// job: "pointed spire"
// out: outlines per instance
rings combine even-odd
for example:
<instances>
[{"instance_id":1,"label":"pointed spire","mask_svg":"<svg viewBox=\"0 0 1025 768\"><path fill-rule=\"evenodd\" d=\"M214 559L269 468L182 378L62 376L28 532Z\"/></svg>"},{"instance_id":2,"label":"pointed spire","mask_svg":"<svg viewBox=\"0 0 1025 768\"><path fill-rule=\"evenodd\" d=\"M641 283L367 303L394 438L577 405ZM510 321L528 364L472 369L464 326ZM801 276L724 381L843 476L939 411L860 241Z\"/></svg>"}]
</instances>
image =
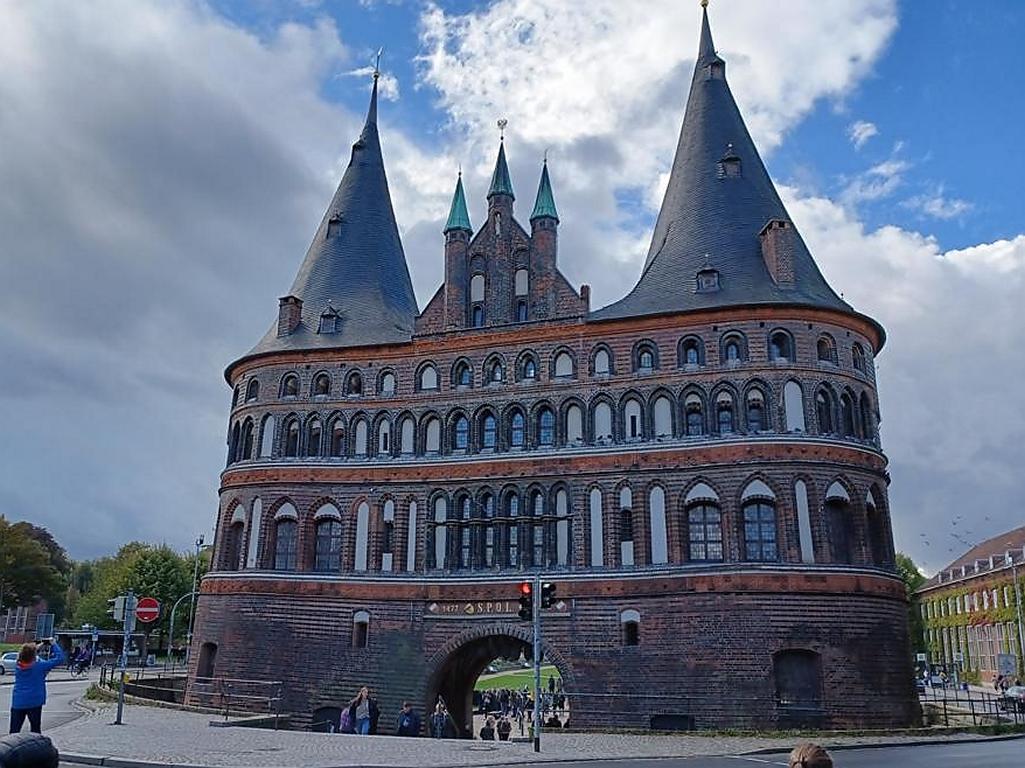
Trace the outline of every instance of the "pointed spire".
<instances>
[{"instance_id":1,"label":"pointed spire","mask_svg":"<svg viewBox=\"0 0 1025 768\"><path fill-rule=\"evenodd\" d=\"M444 231L445 235L452 231L461 230L472 234L472 229L469 218L461 177L461 171L460 171L453 197L447 222Z\"/></svg>"},{"instance_id":2,"label":"pointed spire","mask_svg":"<svg viewBox=\"0 0 1025 768\"><path fill-rule=\"evenodd\" d=\"M498 156L492 177L489 191L486 197L490 200L494 195L504 194L509 196L510 198L515 199L509 171L506 159L504 147L504 135L500 140L500 146ZM499 121L501 127L504 131L504 125L505 121Z\"/></svg>"},{"instance_id":3,"label":"pointed spire","mask_svg":"<svg viewBox=\"0 0 1025 768\"><path fill-rule=\"evenodd\" d=\"M556 208L548 171L547 166L547 158L545 158L533 211L530 217L530 222L543 217L553 218L558 224L559 220Z\"/></svg>"},{"instance_id":4,"label":"pointed spire","mask_svg":"<svg viewBox=\"0 0 1025 768\"><path fill-rule=\"evenodd\" d=\"M712 61L719 59L716 53L710 30L707 8L708 3L707 0L702 0L702 22L697 63L698 61L698 65L706 65Z\"/></svg>"},{"instance_id":5,"label":"pointed spire","mask_svg":"<svg viewBox=\"0 0 1025 768\"><path fill-rule=\"evenodd\" d=\"M376 125L377 121L378 87L380 72L375 68L373 75L373 83L371 97L366 119L366 124L371 124Z\"/></svg>"}]
</instances>

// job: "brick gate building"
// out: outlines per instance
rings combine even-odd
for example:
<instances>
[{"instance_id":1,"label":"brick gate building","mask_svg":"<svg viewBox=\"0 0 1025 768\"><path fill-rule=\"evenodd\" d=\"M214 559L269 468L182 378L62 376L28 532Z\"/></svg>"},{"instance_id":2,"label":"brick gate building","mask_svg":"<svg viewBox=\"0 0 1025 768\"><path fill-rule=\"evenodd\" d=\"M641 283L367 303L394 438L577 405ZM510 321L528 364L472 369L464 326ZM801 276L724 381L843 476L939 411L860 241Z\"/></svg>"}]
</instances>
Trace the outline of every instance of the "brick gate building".
<instances>
[{"instance_id":1,"label":"brick gate building","mask_svg":"<svg viewBox=\"0 0 1025 768\"><path fill-rule=\"evenodd\" d=\"M896 577L873 362L885 339L881 325L851 308L827 285L774 189L731 94L704 15L697 61L676 156L641 278L624 299L592 312L587 286L573 287L557 268L559 218L547 165L525 224L500 144L489 191L487 220L472 228L460 179L444 233L445 281L421 312L415 299L390 201L378 135L376 82L363 132L275 324L254 349L226 369L234 394L229 426L229 461L222 478L213 571L202 582L192 675L287 681L286 709L308 723L371 684L388 718L407 697L426 709L441 695L462 723L474 679L495 656L515 657L528 645L528 627L516 619L516 584L539 568L557 585L559 604L545 616L545 656L558 666L570 694L573 726L770 727L802 722L832 727L904 725L915 717L903 583Z\"/></svg>"}]
</instances>

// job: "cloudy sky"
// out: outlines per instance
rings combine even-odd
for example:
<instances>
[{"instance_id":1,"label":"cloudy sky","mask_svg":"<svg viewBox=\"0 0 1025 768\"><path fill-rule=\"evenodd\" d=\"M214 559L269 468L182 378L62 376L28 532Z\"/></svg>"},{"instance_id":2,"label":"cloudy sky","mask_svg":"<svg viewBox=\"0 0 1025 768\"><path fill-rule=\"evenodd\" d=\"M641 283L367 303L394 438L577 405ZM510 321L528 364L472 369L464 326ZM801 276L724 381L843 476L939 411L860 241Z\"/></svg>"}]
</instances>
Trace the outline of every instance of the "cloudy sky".
<instances>
[{"instance_id":1,"label":"cloudy sky","mask_svg":"<svg viewBox=\"0 0 1025 768\"><path fill-rule=\"evenodd\" d=\"M213 524L230 396L221 371L268 328L344 167L365 110L373 53L384 46L381 126L392 194L421 307L442 280L442 222L459 165L463 167L473 222L481 221L500 117L509 119L507 147L521 208L530 203L546 148L562 221L559 263L572 281L592 283L594 307L616 300L638 275L682 118L699 29L699 2L572 0L199 2L8 0L0 3L0 513L49 526L75 557L99 556L130 537L183 547ZM788 208L832 285L860 310L881 319L890 336L878 366L897 546L931 569L939 568L972 542L1024 523L1020 508L1025 409L1017 408L1025 365L1023 154L1018 149L1025 76L1020 50L1025 12L1014 0L981 3L790 0L782 5L750 0L711 3L713 33L736 97Z\"/></svg>"}]
</instances>

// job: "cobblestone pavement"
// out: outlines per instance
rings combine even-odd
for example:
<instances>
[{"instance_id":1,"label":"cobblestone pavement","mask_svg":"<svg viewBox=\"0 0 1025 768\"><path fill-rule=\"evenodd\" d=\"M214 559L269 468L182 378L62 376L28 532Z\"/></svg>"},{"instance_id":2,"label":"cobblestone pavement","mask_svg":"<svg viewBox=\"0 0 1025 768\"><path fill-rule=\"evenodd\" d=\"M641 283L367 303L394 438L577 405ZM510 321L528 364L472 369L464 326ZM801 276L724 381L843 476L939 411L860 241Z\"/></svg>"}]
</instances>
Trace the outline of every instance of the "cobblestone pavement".
<instances>
[{"instance_id":1,"label":"cobblestone pavement","mask_svg":"<svg viewBox=\"0 0 1025 768\"><path fill-rule=\"evenodd\" d=\"M793 740L769 738L546 733L541 755L535 755L528 743L485 744L481 742L402 738L383 736L369 737L243 728L214 728L209 725L212 716L129 704L125 709L124 726L113 726L114 709L106 705L49 732L62 754L110 757L140 761L219 767L238 766L297 768L328 768L338 766L415 766L419 768L490 765L602 759L712 755L733 755L767 748L790 749ZM877 738L843 738L823 739L826 744L879 742ZM885 738L888 744L919 740L913 737Z\"/></svg>"}]
</instances>

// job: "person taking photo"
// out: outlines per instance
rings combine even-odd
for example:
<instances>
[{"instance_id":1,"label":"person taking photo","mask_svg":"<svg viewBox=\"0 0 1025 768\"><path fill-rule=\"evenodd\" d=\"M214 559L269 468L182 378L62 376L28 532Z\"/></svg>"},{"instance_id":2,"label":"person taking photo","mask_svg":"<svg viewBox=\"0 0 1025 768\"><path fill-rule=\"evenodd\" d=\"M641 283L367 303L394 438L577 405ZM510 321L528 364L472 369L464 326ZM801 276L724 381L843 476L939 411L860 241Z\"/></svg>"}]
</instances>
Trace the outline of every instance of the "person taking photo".
<instances>
[{"instance_id":1,"label":"person taking photo","mask_svg":"<svg viewBox=\"0 0 1025 768\"><path fill-rule=\"evenodd\" d=\"M59 645L53 644L51 640L44 640L41 644L43 649L53 649L48 659L39 658L36 643L26 643L21 648L16 665L10 716L10 734L20 733L26 718L28 718L31 732L41 733L41 711L46 702L46 678L50 671L61 664L65 657Z\"/></svg>"}]
</instances>

